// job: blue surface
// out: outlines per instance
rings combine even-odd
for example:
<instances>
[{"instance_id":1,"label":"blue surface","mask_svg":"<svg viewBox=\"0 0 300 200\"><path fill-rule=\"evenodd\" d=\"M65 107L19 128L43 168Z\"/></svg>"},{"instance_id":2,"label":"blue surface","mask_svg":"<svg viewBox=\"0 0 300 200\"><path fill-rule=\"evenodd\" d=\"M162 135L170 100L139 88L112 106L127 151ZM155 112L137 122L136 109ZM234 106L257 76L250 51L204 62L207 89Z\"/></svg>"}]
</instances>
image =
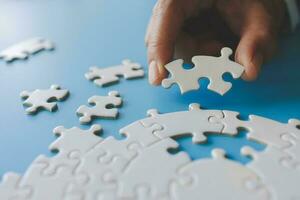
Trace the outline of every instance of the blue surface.
<instances>
[{"instance_id":1,"label":"blue surface","mask_svg":"<svg viewBox=\"0 0 300 200\"><path fill-rule=\"evenodd\" d=\"M245 117L249 114L256 114L284 122L291 118L300 118L300 91L299 87L300 73L300 36L298 31L282 41L280 54L265 66L258 81L251 83L240 81L234 81L233 89L223 97L208 91L203 86L201 91L192 92L181 96L177 87L167 90L160 87L155 88L149 85L146 78L137 80L123 81L119 84L104 88L99 88L84 78L84 74L90 65L108 66L120 63L123 58L128 58L141 63L146 67L146 50L144 46L144 34L154 1L129 0L125 1L116 0L64 1L55 0L49 1L1 1L0 12L0 49L4 49L10 45L31 37L40 36L53 40L58 48L52 52L42 52L33 56L28 61L17 61L8 65L4 61L0 61L0 83L1 99L0 110L2 114L0 122L0 176L7 171L25 172L26 168L38 154L44 154L51 155L47 146L56 139L51 130L58 125L63 125L67 127L80 126L75 111L79 105L86 104L88 97L97 94L104 95L110 90L118 90L124 98L124 104L120 111L120 120L96 120L95 123L100 123L104 128L103 136L114 135L120 138L117 131L122 127L136 120L144 118L147 109L156 108L163 112L170 112L178 110L186 110L189 103L196 102L209 109L226 109L240 111ZM69 89L71 93L66 101L58 103L59 109L53 113L43 111L34 116L26 116L19 94L23 89L30 90L41 88L47 88L55 82L63 87ZM195 159L209 156L209 151L215 147L222 147L228 151L231 158L244 163L248 161L239 155L240 147L244 144L250 144L245 138L245 133L236 138L213 136L209 137L209 142L204 145L195 145L191 143L191 137L180 138L181 149L186 151ZM250 143L257 148L262 149L261 145Z\"/></svg>"}]
</instances>

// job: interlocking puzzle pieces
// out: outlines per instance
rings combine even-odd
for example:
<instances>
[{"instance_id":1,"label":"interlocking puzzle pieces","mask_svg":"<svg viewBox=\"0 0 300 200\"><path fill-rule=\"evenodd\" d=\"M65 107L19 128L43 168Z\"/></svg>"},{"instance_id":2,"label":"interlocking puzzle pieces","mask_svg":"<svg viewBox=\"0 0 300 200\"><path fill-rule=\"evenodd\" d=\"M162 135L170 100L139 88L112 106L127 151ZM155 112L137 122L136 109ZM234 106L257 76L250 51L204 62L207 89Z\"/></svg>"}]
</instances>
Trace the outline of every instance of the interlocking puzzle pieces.
<instances>
[{"instance_id":1,"label":"interlocking puzzle pieces","mask_svg":"<svg viewBox=\"0 0 300 200\"><path fill-rule=\"evenodd\" d=\"M254 159L249 163L246 166L256 172L257 174L268 187L271 192L271 199L299 199L300 195L299 187L300 181L300 169L286 168L282 163L283 160L289 157L287 153L275 147L271 146L267 146L265 150L261 152L257 152L250 147L245 146L240 150L243 155L249 156Z\"/></svg>"},{"instance_id":2,"label":"interlocking puzzle pieces","mask_svg":"<svg viewBox=\"0 0 300 200\"><path fill-rule=\"evenodd\" d=\"M267 145L275 146L279 148L283 148L287 147L291 145L291 143L282 139L282 136L287 133L291 133L295 134L300 135L300 129L297 127L296 120L290 120L288 124L283 123L270 119L254 115L250 115L248 120L241 120L238 112L224 110L223 113L223 118L210 117L210 122L214 123L223 124L224 128L221 132L225 134L231 134L233 135L238 133L238 129L241 128L248 130L247 138L258 142Z\"/></svg>"},{"instance_id":3,"label":"interlocking puzzle pieces","mask_svg":"<svg viewBox=\"0 0 300 200\"><path fill-rule=\"evenodd\" d=\"M105 68L101 68L94 66L90 67L89 73L88 71L85 75L85 77L89 80L93 80L94 83L99 86L105 86L119 81L119 77L122 76L126 79L131 79L135 78L142 77L144 76L144 72L140 64L131 61L127 59L123 60L121 65L114 66Z\"/></svg>"},{"instance_id":4,"label":"interlocking puzzle pieces","mask_svg":"<svg viewBox=\"0 0 300 200\"><path fill-rule=\"evenodd\" d=\"M177 200L187 199L191 200L196 199L201 199L201 198L214 200L221 199L240 199L257 200L259 199L264 200L269 199L270 194L268 190L254 171L253 171L239 163L226 158L224 150L220 149L214 149L212 152L212 158L201 159L190 163L180 168L178 174L177 182L173 183L171 187L172 195L173 199L179 199Z\"/></svg>"},{"instance_id":5,"label":"interlocking puzzle pieces","mask_svg":"<svg viewBox=\"0 0 300 200\"><path fill-rule=\"evenodd\" d=\"M149 127L154 125L158 127L153 133L160 138L166 138L192 134L193 138L192 139L194 143L198 143L205 142L206 138L205 134L214 133L220 133L224 126L220 123L212 123L208 120L212 117L219 118L217 119L222 119L223 115L222 111L216 110L202 110L199 104L192 103L194 104L190 104L188 111L183 111L163 114L159 114L157 110L152 109L148 111L148 116L150 117L140 120L145 127ZM233 135L237 133L230 134L228 135Z\"/></svg>"},{"instance_id":6,"label":"interlocking puzzle pieces","mask_svg":"<svg viewBox=\"0 0 300 200\"><path fill-rule=\"evenodd\" d=\"M118 114L118 109L115 107L119 107L122 103L122 99L117 91L112 91L108 93L108 96L92 96L92 97L88 99L88 103L94 105L93 107L90 107L83 105L78 108L76 112L80 117L79 119L80 123L85 124L90 123L93 117L112 118L116 118Z\"/></svg>"},{"instance_id":7,"label":"interlocking puzzle pieces","mask_svg":"<svg viewBox=\"0 0 300 200\"><path fill-rule=\"evenodd\" d=\"M32 38L16 44L0 52L0 58L3 58L6 62L10 62L16 59L24 59L28 58L28 56L36 53L43 50L53 50L54 48L54 43L49 40L37 37L38 38Z\"/></svg>"},{"instance_id":8,"label":"interlocking puzzle pieces","mask_svg":"<svg viewBox=\"0 0 300 200\"><path fill-rule=\"evenodd\" d=\"M24 99L23 105L28 107L26 110L27 114L33 114L37 112L38 110L42 108L51 111L55 110L56 107L57 109L57 103L51 101L59 101L63 100L67 97L69 93L68 90L62 89L57 85L51 85L50 89L41 90L39 89L32 91L33 92L25 91L21 92L20 96Z\"/></svg>"},{"instance_id":9,"label":"interlocking puzzle pieces","mask_svg":"<svg viewBox=\"0 0 300 200\"><path fill-rule=\"evenodd\" d=\"M162 81L162 86L165 88L169 88L172 84L177 83L179 87L182 94L188 91L192 90L196 90L200 88L199 79L204 78L208 78L210 82L207 88L222 95L224 95L233 85L229 82L225 82L222 77L224 73L228 72L236 79L242 75L244 71L244 67L237 63L230 60L229 58L232 53L232 49L226 47L221 50L221 57L203 56L195 56L191 59L195 66L191 69L183 69L183 59L176 60L164 66L170 73L172 76Z\"/></svg>"},{"instance_id":10,"label":"interlocking puzzle pieces","mask_svg":"<svg viewBox=\"0 0 300 200\"><path fill-rule=\"evenodd\" d=\"M20 176L17 174L11 172L7 172L9 173L4 174L2 180L0 184L0 199L3 200L26 200L30 196L32 192L32 188L28 186L21 186L20 184L21 176Z\"/></svg>"},{"instance_id":11,"label":"interlocking puzzle pieces","mask_svg":"<svg viewBox=\"0 0 300 200\"><path fill-rule=\"evenodd\" d=\"M167 199L169 196L169 186L172 180L177 177L177 171L181 166L185 165L191 161L189 157L186 153L181 152L174 155L172 155L166 150L173 148L178 148L178 144L175 140L168 138L158 141L147 148L141 149L138 154L126 167L122 174L118 177L119 187L119 195L122 197L130 199L130 198L134 199L133 195L137 195L139 193L144 192L144 195L148 195L152 199Z\"/></svg>"}]
</instances>

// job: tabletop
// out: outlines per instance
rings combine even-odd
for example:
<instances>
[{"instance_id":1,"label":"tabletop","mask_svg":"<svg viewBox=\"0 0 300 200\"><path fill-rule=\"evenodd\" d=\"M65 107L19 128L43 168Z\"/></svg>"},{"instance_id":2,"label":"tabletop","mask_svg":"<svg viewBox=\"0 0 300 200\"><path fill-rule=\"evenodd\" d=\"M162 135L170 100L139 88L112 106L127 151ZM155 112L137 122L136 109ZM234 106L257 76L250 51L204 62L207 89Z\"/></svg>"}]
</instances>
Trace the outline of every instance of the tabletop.
<instances>
[{"instance_id":1,"label":"tabletop","mask_svg":"<svg viewBox=\"0 0 300 200\"><path fill-rule=\"evenodd\" d=\"M0 122L0 176L9 171L23 173L38 154L45 154L49 156L55 155L48 150L49 144L54 141L55 137L52 131L55 126L62 125L68 128L75 126L87 129L88 125L80 125L75 112L80 105L87 104L87 99L93 95L105 95L112 90L118 90L124 99L118 120L100 119L92 122L103 125L103 137L112 135L119 139L123 139L118 132L120 128L146 116L146 111L151 108L156 108L162 113L188 109L189 103L199 103L203 107L209 109L222 109L238 111L245 119L250 114L255 114L277 120L285 123L291 118L300 118L300 90L299 86L300 74L300 35L298 30L281 40L278 55L265 65L258 80L254 82L246 82L225 77L233 82L233 88L223 97L206 89L207 81L201 81L202 89L181 95L177 86L167 89L150 86L146 78L133 80L122 80L117 84L102 88L96 86L91 82L85 79L84 75L92 64L104 67L118 64L125 58L141 63L147 72L146 49L144 43L144 36L147 24L155 1L130 0L126 1L115 0L65 1L39 1L33 0L21 1L15 0L9 1L3 0L0 6L0 49L4 49L13 44L32 37L40 36L55 42L56 46L55 50L50 52L42 52L32 56L27 61L19 60L8 64L0 59L0 109L1 113ZM208 142L203 144L193 144L190 136L179 138L180 150L185 151L194 159L209 157L212 149L217 147L225 149L228 153L229 157L242 163L247 163L250 159L240 156L240 148L246 144L250 145L257 149L263 149L265 146L246 140L246 133L241 133L237 137L213 136L208 136ZM57 84L70 91L70 96L64 101L58 103L58 110L54 112L42 111L35 115L26 115L20 96L20 91L49 88L51 84Z\"/></svg>"}]
</instances>

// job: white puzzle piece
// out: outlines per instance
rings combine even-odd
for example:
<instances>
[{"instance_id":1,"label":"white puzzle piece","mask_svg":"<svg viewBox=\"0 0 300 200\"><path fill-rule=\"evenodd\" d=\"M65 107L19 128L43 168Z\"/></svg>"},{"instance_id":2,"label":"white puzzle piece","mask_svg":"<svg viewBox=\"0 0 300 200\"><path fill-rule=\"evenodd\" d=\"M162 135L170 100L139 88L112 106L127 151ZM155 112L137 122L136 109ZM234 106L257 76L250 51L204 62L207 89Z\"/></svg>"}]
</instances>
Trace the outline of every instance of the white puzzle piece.
<instances>
[{"instance_id":1,"label":"white puzzle piece","mask_svg":"<svg viewBox=\"0 0 300 200\"><path fill-rule=\"evenodd\" d=\"M202 199L210 200L233 199L237 200L241 199L246 200L266 200L270 199L268 190L266 188L261 182L258 176L251 170L245 167L242 164L226 159L224 150L220 149L214 149L212 152L212 158L201 159L190 163L180 168L177 183L172 184L172 199L185 200L183 199L194 200ZM184 177L184 181L180 181L180 177ZM190 179L186 184L185 182Z\"/></svg>"},{"instance_id":2,"label":"white puzzle piece","mask_svg":"<svg viewBox=\"0 0 300 200\"><path fill-rule=\"evenodd\" d=\"M46 39L41 38L37 37L38 38L32 38L16 44L0 52L0 58L3 58L6 62L10 62L16 59L24 59L28 58L28 56L36 53L43 50L53 50L54 48L54 43Z\"/></svg>"},{"instance_id":3,"label":"white puzzle piece","mask_svg":"<svg viewBox=\"0 0 300 200\"><path fill-rule=\"evenodd\" d=\"M206 138L205 133L219 133L223 128L223 124L212 123L208 122L210 117L223 118L222 112L217 110L202 110L199 104L189 104L189 111L183 111L163 114L159 114L158 111L153 109L148 111L149 118L142 119L141 122L144 126L149 127L154 125L162 127L160 130L155 130L154 134L161 138L175 137L192 134L193 138L192 139L194 143L198 143L205 142Z\"/></svg>"},{"instance_id":4,"label":"white puzzle piece","mask_svg":"<svg viewBox=\"0 0 300 200\"><path fill-rule=\"evenodd\" d=\"M298 168L300 171L300 128L298 132L291 133L287 133L283 135L282 134L282 139L290 143L290 145L285 148L284 147L284 151L288 153L291 157L291 159L286 159L285 162L288 166L294 168ZM289 119L289 124L295 124L296 127L299 126L300 122L299 120L295 120L291 119L290 121Z\"/></svg>"},{"instance_id":5,"label":"white puzzle piece","mask_svg":"<svg viewBox=\"0 0 300 200\"><path fill-rule=\"evenodd\" d=\"M32 163L22 178L20 185L29 185L34 188L32 194L31 192L30 200L42 200L40 199L46 200L63 199L65 195L66 191L66 185L71 182L78 181L84 182L87 178L83 175L77 176L73 174L73 169L66 167L61 167L53 174L48 175L43 173L43 171L45 168L45 164L41 163Z\"/></svg>"},{"instance_id":6,"label":"white puzzle piece","mask_svg":"<svg viewBox=\"0 0 300 200\"><path fill-rule=\"evenodd\" d=\"M92 96L92 97L88 99L88 103L95 106L91 107L90 107L83 105L78 108L76 112L80 117L79 119L80 123L85 124L90 123L93 117L110 118L116 118L118 114L118 109L115 107L119 107L122 103L122 99L117 91L112 91L108 93L108 96ZM109 108L110 105L113 108Z\"/></svg>"},{"instance_id":7,"label":"white puzzle piece","mask_svg":"<svg viewBox=\"0 0 300 200\"><path fill-rule=\"evenodd\" d=\"M90 68L89 72L86 73L85 76L88 80L93 80L94 83L99 86L105 86L119 81L119 77L122 76L126 79L130 79L142 77L144 76L144 72L140 64L131 61L126 59L127 60L123 60L121 65L114 66L105 68L100 68L95 66L91 67Z\"/></svg>"},{"instance_id":8,"label":"white puzzle piece","mask_svg":"<svg viewBox=\"0 0 300 200\"><path fill-rule=\"evenodd\" d=\"M223 128L222 133L227 134L237 134L239 128L243 128L248 131L247 138L264 144L269 145L275 146L279 148L283 148L289 146L290 144L289 142L285 141L281 138L283 134L288 133L296 133L296 132L300 134L300 130L295 127L291 120L288 124L283 123L270 119L254 115L250 115L248 120L240 120L238 116L239 116L239 112L229 111L223 111L224 117L222 118L211 117L209 122L215 123L213 122L220 123L224 125L224 130Z\"/></svg>"},{"instance_id":9,"label":"white puzzle piece","mask_svg":"<svg viewBox=\"0 0 300 200\"><path fill-rule=\"evenodd\" d=\"M203 56L194 56L192 59L194 66L192 69L183 69L183 59L176 60L166 65L165 68L171 73L171 77L163 80L161 85L165 88L169 88L172 84L177 83L179 87L182 94L192 90L196 90L200 88L199 82L198 82L200 78L208 78L210 82L207 88L222 95L224 95L232 86L232 84L224 81L222 77L224 73L228 72L236 79L242 75L244 71L244 67L239 64L235 62L230 60L229 58L232 53L232 49L226 47L221 50L221 57Z\"/></svg>"},{"instance_id":10,"label":"white puzzle piece","mask_svg":"<svg viewBox=\"0 0 300 200\"><path fill-rule=\"evenodd\" d=\"M257 174L268 187L271 192L272 199L281 200L287 199L285 200L299 199L300 195L299 185L300 183L300 170L287 168L282 163L283 159L289 156L288 154L277 148L272 146L268 146L265 150L261 152L257 152L250 147L245 146L240 150L243 155L249 156L254 159L249 163L246 166L256 172Z\"/></svg>"},{"instance_id":11,"label":"white puzzle piece","mask_svg":"<svg viewBox=\"0 0 300 200\"><path fill-rule=\"evenodd\" d=\"M62 89L57 85L51 85L50 89L41 90L39 89L32 91L33 92L25 91L21 92L20 96L24 99L23 105L28 107L26 110L27 114L33 114L37 112L38 110L42 108L48 110L48 111L52 111L57 108L57 103L55 102L49 102L54 100L56 101L60 101L65 99L68 95L68 90Z\"/></svg>"},{"instance_id":12,"label":"white puzzle piece","mask_svg":"<svg viewBox=\"0 0 300 200\"><path fill-rule=\"evenodd\" d=\"M28 200L32 192L32 188L28 186L20 186L20 184L21 176L15 173L9 172L5 174L4 173L2 180L2 181L0 184L0 199L3 200Z\"/></svg>"},{"instance_id":13,"label":"white puzzle piece","mask_svg":"<svg viewBox=\"0 0 300 200\"><path fill-rule=\"evenodd\" d=\"M176 178L177 171L181 166L185 165L190 162L189 156L185 153L181 152L174 155L172 155L166 150L173 148L178 148L178 144L174 139L167 138L155 143L149 147L141 150L135 158L129 163L124 171L120 176L118 180L120 185L119 192L120 196L125 199L128 198L133 198L140 189L147 189L151 198L156 199L164 198L169 196L169 186L172 180Z\"/></svg>"}]
</instances>

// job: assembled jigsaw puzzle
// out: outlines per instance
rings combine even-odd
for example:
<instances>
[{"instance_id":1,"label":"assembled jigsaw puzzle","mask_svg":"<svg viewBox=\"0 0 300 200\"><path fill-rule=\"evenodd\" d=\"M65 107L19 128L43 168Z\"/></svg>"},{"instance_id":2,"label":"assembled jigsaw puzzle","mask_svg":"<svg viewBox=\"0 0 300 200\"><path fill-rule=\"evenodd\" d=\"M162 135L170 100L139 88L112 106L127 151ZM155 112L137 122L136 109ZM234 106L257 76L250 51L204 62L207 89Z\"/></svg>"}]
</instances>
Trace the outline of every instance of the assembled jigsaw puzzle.
<instances>
[{"instance_id":1,"label":"assembled jigsaw puzzle","mask_svg":"<svg viewBox=\"0 0 300 200\"><path fill-rule=\"evenodd\" d=\"M11 173L5 174L0 187L0 199L45 200L61 199L104 200L121 200L125 199L138 200L178 200L203 198L208 200L225 199L238 200L242 199L253 200L291 200L300 198L299 186L300 182L299 152L300 120L292 119L286 124L258 116L251 115L249 120L240 120L236 111L204 110L196 103L190 105L189 110L163 114L158 114L157 110L152 109L148 111L148 117L129 124L119 131L126 139L118 140L113 137L101 137L101 125L92 125L87 131L74 127L69 129L59 126L52 131L59 137L49 146L49 150L58 150L57 154L52 157L41 155L36 158L28 168L23 176ZM246 166L227 158L225 150L215 149L211 152L212 157L193 161L184 151L172 154L168 150L178 149L178 143L172 137L189 134L193 134L193 142L206 143L205 133L213 131L219 135L225 134L234 137L238 134L237 128L244 128L249 130L248 139L265 144L266 148L262 151L256 151L245 145L241 150L242 155L254 157Z\"/></svg>"},{"instance_id":2,"label":"assembled jigsaw puzzle","mask_svg":"<svg viewBox=\"0 0 300 200\"><path fill-rule=\"evenodd\" d=\"M54 48L54 43L49 40L38 37L34 38L32 38L16 44L0 52L0 58L3 58L6 62L10 62L17 59L26 59L30 56L28 55L32 55L43 50L53 50Z\"/></svg>"},{"instance_id":3,"label":"assembled jigsaw puzzle","mask_svg":"<svg viewBox=\"0 0 300 200\"><path fill-rule=\"evenodd\" d=\"M177 83L179 87L182 94L192 90L196 90L200 88L199 79L204 78L208 78L210 82L207 88L222 95L229 91L232 86L233 85L229 82L224 81L222 77L224 73L229 73L236 79L242 75L244 71L244 67L236 62L230 60L229 58L232 53L231 49L225 46L221 51L221 57L203 56L194 56L192 59L194 66L192 69L184 69L183 67L184 61L181 59L176 60L164 66L170 73L172 76L162 81L162 86L165 88L169 88L172 84Z\"/></svg>"}]
</instances>

